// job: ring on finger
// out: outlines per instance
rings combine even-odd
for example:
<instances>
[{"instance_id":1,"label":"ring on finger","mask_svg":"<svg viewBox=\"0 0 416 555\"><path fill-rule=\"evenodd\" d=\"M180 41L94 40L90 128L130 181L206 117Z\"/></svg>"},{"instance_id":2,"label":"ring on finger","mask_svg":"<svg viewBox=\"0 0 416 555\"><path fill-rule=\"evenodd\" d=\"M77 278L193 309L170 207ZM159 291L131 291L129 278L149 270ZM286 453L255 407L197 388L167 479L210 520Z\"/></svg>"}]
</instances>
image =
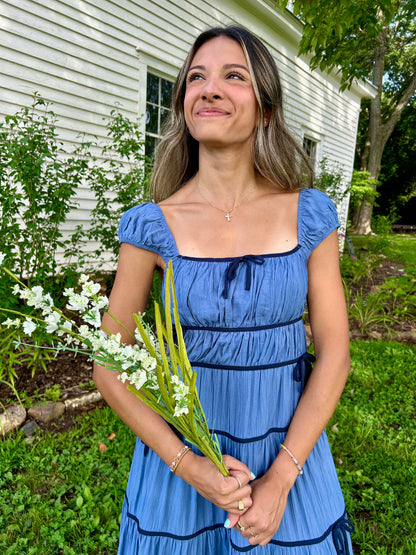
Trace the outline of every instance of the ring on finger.
<instances>
[{"instance_id":1,"label":"ring on finger","mask_svg":"<svg viewBox=\"0 0 416 555\"><path fill-rule=\"evenodd\" d=\"M245 527L240 524L240 522L237 522L237 525L240 530L243 531L245 530Z\"/></svg>"},{"instance_id":2,"label":"ring on finger","mask_svg":"<svg viewBox=\"0 0 416 555\"><path fill-rule=\"evenodd\" d=\"M238 476L234 475L233 476L237 481L240 489L242 486L242 484Z\"/></svg>"},{"instance_id":3,"label":"ring on finger","mask_svg":"<svg viewBox=\"0 0 416 555\"><path fill-rule=\"evenodd\" d=\"M245 506L242 500L239 500L238 503L238 508L241 512L242 511L245 509Z\"/></svg>"}]
</instances>

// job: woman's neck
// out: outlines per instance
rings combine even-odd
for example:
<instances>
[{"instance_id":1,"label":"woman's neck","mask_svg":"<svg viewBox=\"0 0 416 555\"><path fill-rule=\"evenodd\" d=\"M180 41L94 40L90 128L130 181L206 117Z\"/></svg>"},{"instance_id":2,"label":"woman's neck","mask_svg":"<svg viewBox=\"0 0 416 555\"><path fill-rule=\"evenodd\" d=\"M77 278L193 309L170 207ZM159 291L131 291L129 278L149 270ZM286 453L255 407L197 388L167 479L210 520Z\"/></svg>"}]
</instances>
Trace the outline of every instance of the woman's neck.
<instances>
[{"instance_id":1,"label":"woman's neck","mask_svg":"<svg viewBox=\"0 0 416 555\"><path fill-rule=\"evenodd\" d=\"M229 207L239 203L242 197L248 195L251 190L253 194L258 187L259 180L252 162L251 156L246 153L241 154L241 149L237 151L229 149L211 151L200 148L199 166L199 170L195 178L195 185L205 196L209 195L210 200L216 200L224 205Z\"/></svg>"}]
</instances>

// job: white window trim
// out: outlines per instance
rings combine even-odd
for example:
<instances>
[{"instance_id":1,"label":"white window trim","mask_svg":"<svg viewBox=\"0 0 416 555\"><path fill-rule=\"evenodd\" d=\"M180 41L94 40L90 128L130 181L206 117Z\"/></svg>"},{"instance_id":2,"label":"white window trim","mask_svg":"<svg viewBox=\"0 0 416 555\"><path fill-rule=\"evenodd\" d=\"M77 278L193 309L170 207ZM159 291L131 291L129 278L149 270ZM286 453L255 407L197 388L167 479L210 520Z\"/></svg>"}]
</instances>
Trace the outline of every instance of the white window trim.
<instances>
[{"instance_id":1,"label":"white window trim","mask_svg":"<svg viewBox=\"0 0 416 555\"><path fill-rule=\"evenodd\" d=\"M147 92L147 73L151 73L164 79L174 82L182 63L174 57L170 57L166 60L162 60L153 54L148 48L144 49L143 45L138 45L136 49L138 57L138 63L139 74L137 111L142 134L145 135L146 94Z\"/></svg>"}]
</instances>

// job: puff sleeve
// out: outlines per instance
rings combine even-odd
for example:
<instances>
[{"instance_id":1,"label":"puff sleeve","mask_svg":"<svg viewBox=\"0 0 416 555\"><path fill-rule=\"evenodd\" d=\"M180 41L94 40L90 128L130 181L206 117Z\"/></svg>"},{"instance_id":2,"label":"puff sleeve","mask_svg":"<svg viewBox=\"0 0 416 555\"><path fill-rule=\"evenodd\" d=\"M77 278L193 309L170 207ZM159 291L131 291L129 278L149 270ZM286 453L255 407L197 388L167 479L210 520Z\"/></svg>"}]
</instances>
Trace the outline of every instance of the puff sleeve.
<instances>
[{"instance_id":1,"label":"puff sleeve","mask_svg":"<svg viewBox=\"0 0 416 555\"><path fill-rule=\"evenodd\" d=\"M299 204L298 224L299 230L299 242L301 247L305 249L308 255L334 230L340 226L336 208L331 199L324 193L316 189L303 189L301 193Z\"/></svg>"},{"instance_id":2,"label":"puff sleeve","mask_svg":"<svg viewBox=\"0 0 416 555\"><path fill-rule=\"evenodd\" d=\"M125 212L120 220L119 229L119 239L120 243L124 242L157 253L167 262L176 255L176 246L163 214L157 204L150 203L143 203L132 208Z\"/></svg>"}]
</instances>

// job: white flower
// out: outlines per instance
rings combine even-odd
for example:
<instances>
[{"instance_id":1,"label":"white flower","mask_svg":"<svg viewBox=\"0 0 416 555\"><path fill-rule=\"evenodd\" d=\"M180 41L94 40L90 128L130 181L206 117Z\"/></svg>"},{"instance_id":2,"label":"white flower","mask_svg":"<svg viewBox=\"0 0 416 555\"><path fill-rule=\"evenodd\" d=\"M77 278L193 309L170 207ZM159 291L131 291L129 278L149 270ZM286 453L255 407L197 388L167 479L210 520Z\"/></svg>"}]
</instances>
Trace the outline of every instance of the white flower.
<instances>
[{"instance_id":1,"label":"white flower","mask_svg":"<svg viewBox=\"0 0 416 555\"><path fill-rule=\"evenodd\" d=\"M79 294L71 293L72 294L68 295L69 299L67 306L68 309L74 311L84 311L87 307L89 302L88 298L84 296Z\"/></svg>"},{"instance_id":2,"label":"white flower","mask_svg":"<svg viewBox=\"0 0 416 555\"><path fill-rule=\"evenodd\" d=\"M1 266L6 256L5 254L0 252L0 264Z\"/></svg>"},{"instance_id":3,"label":"white flower","mask_svg":"<svg viewBox=\"0 0 416 555\"><path fill-rule=\"evenodd\" d=\"M90 296L95 295L99 292L101 288L100 284L89 281L83 285L82 291L85 295Z\"/></svg>"},{"instance_id":4,"label":"white flower","mask_svg":"<svg viewBox=\"0 0 416 555\"><path fill-rule=\"evenodd\" d=\"M98 309L92 309L85 313L83 316L84 321L90 324L96 328L99 328L101 324L101 317L100 313Z\"/></svg>"},{"instance_id":5,"label":"white flower","mask_svg":"<svg viewBox=\"0 0 416 555\"><path fill-rule=\"evenodd\" d=\"M107 296L100 296L94 300L92 304L93 308L100 310L108 307L109 302Z\"/></svg>"},{"instance_id":6,"label":"white flower","mask_svg":"<svg viewBox=\"0 0 416 555\"><path fill-rule=\"evenodd\" d=\"M24 333L30 336L36 328L36 324L30 318L26 318L26 319L23 323L23 329Z\"/></svg>"},{"instance_id":7,"label":"white flower","mask_svg":"<svg viewBox=\"0 0 416 555\"><path fill-rule=\"evenodd\" d=\"M174 416L177 417L181 416L183 414L188 414L189 411L187 406L180 406L176 405L174 411Z\"/></svg>"},{"instance_id":8,"label":"white flower","mask_svg":"<svg viewBox=\"0 0 416 555\"><path fill-rule=\"evenodd\" d=\"M20 294L20 286L17 284L15 284L12 290L13 294L16 295Z\"/></svg>"},{"instance_id":9,"label":"white flower","mask_svg":"<svg viewBox=\"0 0 416 555\"><path fill-rule=\"evenodd\" d=\"M19 319L15 319L13 320L9 318L8 318L1 324L8 328L14 327L18 327L20 325L20 321Z\"/></svg>"},{"instance_id":10,"label":"white flower","mask_svg":"<svg viewBox=\"0 0 416 555\"><path fill-rule=\"evenodd\" d=\"M47 323L46 330L47 333L52 333L56 331L58 329L61 318L60 314L54 311L53 311L45 317L45 322Z\"/></svg>"},{"instance_id":11,"label":"white flower","mask_svg":"<svg viewBox=\"0 0 416 555\"><path fill-rule=\"evenodd\" d=\"M65 321L59 328L57 335L60 337L71 332L72 328L72 321Z\"/></svg>"}]
</instances>

